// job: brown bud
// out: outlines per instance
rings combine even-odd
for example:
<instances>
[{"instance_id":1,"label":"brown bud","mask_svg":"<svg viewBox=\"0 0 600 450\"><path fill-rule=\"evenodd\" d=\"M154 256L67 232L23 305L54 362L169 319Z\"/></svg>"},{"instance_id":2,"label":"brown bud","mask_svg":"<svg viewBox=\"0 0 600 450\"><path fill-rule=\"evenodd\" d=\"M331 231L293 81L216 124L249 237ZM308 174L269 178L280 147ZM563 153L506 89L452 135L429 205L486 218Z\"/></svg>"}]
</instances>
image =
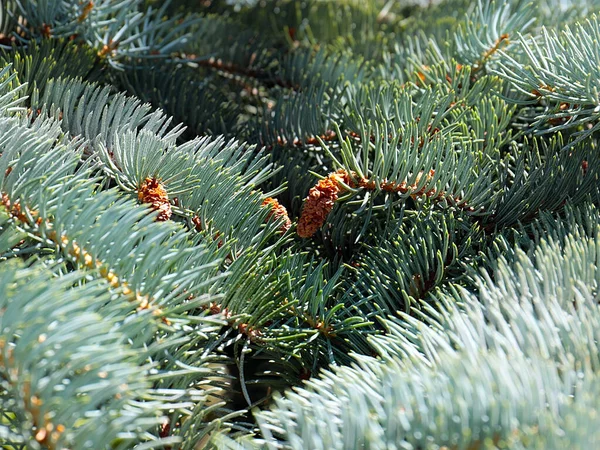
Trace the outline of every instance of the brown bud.
<instances>
[{"instance_id":1,"label":"brown bud","mask_svg":"<svg viewBox=\"0 0 600 450\"><path fill-rule=\"evenodd\" d=\"M138 198L141 203L149 203L153 209L159 212L156 221L164 221L169 220L172 214L171 207L168 197L167 192L162 184L157 178L146 178L138 190Z\"/></svg>"}]
</instances>

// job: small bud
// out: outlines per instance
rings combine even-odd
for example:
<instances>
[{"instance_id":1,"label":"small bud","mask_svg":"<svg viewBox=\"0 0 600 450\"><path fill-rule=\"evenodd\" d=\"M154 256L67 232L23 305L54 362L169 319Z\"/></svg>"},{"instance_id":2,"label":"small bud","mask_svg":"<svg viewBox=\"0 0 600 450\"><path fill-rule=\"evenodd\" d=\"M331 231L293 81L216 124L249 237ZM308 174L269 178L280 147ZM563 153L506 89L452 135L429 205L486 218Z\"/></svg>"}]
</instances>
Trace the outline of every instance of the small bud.
<instances>
[{"instance_id":1,"label":"small bud","mask_svg":"<svg viewBox=\"0 0 600 450\"><path fill-rule=\"evenodd\" d=\"M282 224L279 230L284 233L288 231L291 226L291 221L288 216L286 208L282 205L275 199L268 197L263 200L262 206L269 206L271 209L266 219L271 219L273 216L275 220L281 220Z\"/></svg>"},{"instance_id":2,"label":"small bud","mask_svg":"<svg viewBox=\"0 0 600 450\"><path fill-rule=\"evenodd\" d=\"M350 185L350 179L348 173L342 169L337 172L331 174L326 178L319 181L315 187L311 188L304 204L301 215L299 219L297 230L298 235L303 238L308 238L312 236L323 226L337 199L339 194L343 189L340 181Z\"/></svg>"},{"instance_id":3,"label":"small bud","mask_svg":"<svg viewBox=\"0 0 600 450\"><path fill-rule=\"evenodd\" d=\"M168 197L167 192L162 184L157 178L146 178L138 190L138 198L140 202L150 204L153 209L159 212L156 221L164 221L169 220L172 214L171 207Z\"/></svg>"}]
</instances>

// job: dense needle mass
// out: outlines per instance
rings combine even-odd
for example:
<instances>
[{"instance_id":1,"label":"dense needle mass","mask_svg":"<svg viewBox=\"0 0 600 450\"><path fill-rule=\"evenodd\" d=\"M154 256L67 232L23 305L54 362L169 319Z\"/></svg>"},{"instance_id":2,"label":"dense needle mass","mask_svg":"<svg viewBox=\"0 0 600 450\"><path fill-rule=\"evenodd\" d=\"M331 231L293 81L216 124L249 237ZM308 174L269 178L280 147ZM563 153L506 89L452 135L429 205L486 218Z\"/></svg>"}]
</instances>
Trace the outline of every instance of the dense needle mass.
<instances>
[{"instance_id":1,"label":"dense needle mass","mask_svg":"<svg viewBox=\"0 0 600 450\"><path fill-rule=\"evenodd\" d=\"M483 1L293 0L164 1L160 0L20 0L0 3L0 448L14 450L241 449L404 449L408 450L599 449L600 341L600 106L600 0Z\"/></svg>"}]
</instances>

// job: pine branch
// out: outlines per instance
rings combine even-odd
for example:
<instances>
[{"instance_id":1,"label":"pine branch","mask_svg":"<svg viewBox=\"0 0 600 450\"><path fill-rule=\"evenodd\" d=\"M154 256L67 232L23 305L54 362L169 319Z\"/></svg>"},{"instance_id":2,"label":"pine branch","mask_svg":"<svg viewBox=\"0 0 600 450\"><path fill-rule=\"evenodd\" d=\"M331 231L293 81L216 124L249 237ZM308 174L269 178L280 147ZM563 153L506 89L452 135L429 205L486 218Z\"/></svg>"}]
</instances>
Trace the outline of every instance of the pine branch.
<instances>
[{"instance_id":1,"label":"pine branch","mask_svg":"<svg viewBox=\"0 0 600 450\"><path fill-rule=\"evenodd\" d=\"M96 49L98 57L109 65L118 69L125 67L131 58L166 58L170 53L184 46L187 40L191 37L194 27L202 20L198 17L190 16L184 17L176 16L165 19L165 13L170 1L164 2L159 9L144 6L144 0L129 0L115 3L109 0L98 0L94 2L64 2L57 0L33 0L26 2L18 2L13 15L20 17L21 32L24 36L20 40L33 40L41 38L63 38L85 43L90 47Z\"/></svg>"},{"instance_id":2,"label":"pine branch","mask_svg":"<svg viewBox=\"0 0 600 450\"><path fill-rule=\"evenodd\" d=\"M66 257L79 266L107 280L108 285L119 290L121 294L142 309L161 307L154 304L151 292L170 292L159 302L164 304L170 300L175 303L184 288L194 285L201 286L201 279L208 274L208 279L217 274L214 270L206 273L198 280L189 276L217 263L202 247L193 248L184 233L174 227L153 223L154 217L143 208L131 208L136 203L124 201L114 191L96 192L97 186L93 181L84 181L90 174L85 169L76 173L75 169L79 162L81 147L55 145L48 137L57 138L60 129L55 122L38 120L32 129L22 127L17 121L4 119L2 125L10 138L3 140L0 167L4 168L4 175L0 177L3 204L7 211L27 229L28 233L57 248ZM119 254L124 256L143 243L151 238L166 245L161 249L147 249L156 257L170 257L170 263L157 270L151 267L149 259L129 262ZM119 243L120 252L111 249L111 243L99 241L99 236L112 228L115 232L114 243ZM187 276L169 280L169 267L187 270L191 270ZM37 177L43 181L36 187L24 183ZM152 271L154 280L140 278L145 271ZM124 234L116 231L119 226L129 230L134 234ZM25 170L29 177L21 178ZM164 312L160 317L168 321ZM135 273L129 280L127 275ZM190 247L182 252L184 246Z\"/></svg>"},{"instance_id":3,"label":"pine branch","mask_svg":"<svg viewBox=\"0 0 600 450\"><path fill-rule=\"evenodd\" d=\"M562 136L558 135L548 143L536 140L530 145L526 140L523 145L528 147L528 151L513 149L505 164L512 169L500 174L500 184L506 187L495 195L489 207L490 215L481 219L482 226L488 230L514 225L519 221L525 223L533 219L542 211L558 211L568 202L572 205L576 205L586 200L588 195L598 191L598 176L596 172L598 164L596 148L584 143L570 149L565 148ZM512 171L514 178L509 175Z\"/></svg>"},{"instance_id":4,"label":"pine branch","mask_svg":"<svg viewBox=\"0 0 600 450\"><path fill-rule=\"evenodd\" d=\"M578 266L582 259L596 268L597 226L590 236L570 235L561 243L546 241L532 258L517 250L517 260L510 265L500 259L493 274L480 276L479 287L480 298L462 289L451 289L440 295L442 311L429 310L424 322L404 315L402 320L388 321L388 335L372 339L382 359L358 358L357 367L337 369L278 399L272 410L258 413L264 439L254 441L257 446L278 442L292 448L358 448L365 443L383 445L403 443L428 448L428 442L460 448L483 448L483 443L490 440L500 445L546 445L549 439L558 440L557 448L582 448L598 438L593 401L597 386L596 329L596 270L580 271ZM506 416L492 416L498 398L508 399L512 407ZM570 414L576 414L580 428L558 436ZM557 288L560 284L556 297L550 298L544 294L550 286ZM314 427L325 423L330 432L324 435ZM364 410L351 408L346 405L368 405ZM540 277L523 277L539 270ZM398 404L404 405L399 414L395 409Z\"/></svg>"},{"instance_id":5,"label":"pine branch","mask_svg":"<svg viewBox=\"0 0 600 450\"><path fill-rule=\"evenodd\" d=\"M598 438L596 398L598 393L597 320L599 201L596 69L596 1L475 2L447 0L439 5L350 0L203 5L199 16L190 0L176 5L154 0L93 1L7 1L0 6L0 42L14 42L2 55L5 67L0 72L0 292L0 441L14 448L165 448L191 450L210 445L282 448L548 448L589 448ZM132 380L132 390L116 399L120 383ZM91 84L73 76L100 80L110 85ZM285 393L277 392L307 380L307 384ZM124 88L138 97L114 92Z\"/></svg>"},{"instance_id":6,"label":"pine branch","mask_svg":"<svg viewBox=\"0 0 600 450\"><path fill-rule=\"evenodd\" d=\"M501 54L500 65L495 72L511 83L517 95L512 95L508 100L520 105L532 105L539 104L541 108L533 109L530 130L538 134L555 133L559 131L575 131L573 140L567 145L576 145L598 130L598 94L593 82L599 77L595 43L600 32L598 16L593 15L583 23L575 25L572 29L568 27L561 31L543 29L538 36L520 39L519 44L524 56L516 58L507 54Z\"/></svg>"},{"instance_id":7,"label":"pine branch","mask_svg":"<svg viewBox=\"0 0 600 450\"><path fill-rule=\"evenodd\" d=\"M353 266L356 278L348 280L361 295L359 296L372 299L364 305L374 314L395 314L398 310L410 314L413 309L417 310L422 300L428 301L435 296L436 289L452 283L465 283L464 265L475 265L482 248L486 248L484 236L479 227L471 224L461 215L456 216L439 212L420 212L413 214L405 213L401 227L392 232L374 234L371 239L383 241L377 247L364 242Z\"/></svg>"},{"instance_id":8,"label":"pine branch","mask_svg":"<svg viewBox=\"0 0 600 450\"><path fill-rule=\"evenodd\" d=\"M185 60L190 60L196 62L199 66L212 68L219 71L237 75L241 75L258 80L267 88L271 88L277 86L290 89L298 89L298 86L279 78L273 78L268 72L258 69L238 66L232 63L224 62L220 59L210 58L207 60L203 59L199 59L194 55L186 55Z\"/></svg>"},{"instance_id":9,"label":"pine branch","mask_svg":"<svg viewBox=\"0 0 600 450\"><path fill-rule=\"evenodd\" d=\"M67 255L74 260L83 260L83 268L90 270L97 270L101 277L105 279L110 287L136 305L138 311L149 309L155 315L161 317L163 314L161 310L153 305L154 301L149 299L148 296L143 296L138 292L133 292L129 287L127 282L121 281L117 275L104 263L97 259L95 261L91 254L74 241L70 241L68 237L63 234L59 236L53 231L47 232L47 238L59 248L64 248ZM26 205L22 205L19 201L12 201L7 193L2 192L0 204L1 202L8 214L30 229L42 226L48 230L53 230L52 222L40 216L38 212L30 210ZM170 324L167 318L162 317L166 324Z\"/></svg>"},{"instance_id":10,"label":"pine branch","mask_svg":"<svg viewBox=\"0 0 600 450\"><path fill-rule=\"evenodd\" d=\"M515 7L509 2L478 2L471 16L466 21L463 29L462 25L455 36L456 50L461 63L470 65L476 73L489 65L491 59L495 57L500 48L510 46L510 40L516 32L523 33L527 31L534 22L532 5L520 1Z\"/></svg>"},{"instance_id":11,"label":"pine branch","mask_svg":"<svg viewBox=\"0 0 600 450\"><path fill-rule=\"evenodd\" d=\"M142 374L148 369L139 366L143 358L127 344L126 330L113 315L123 307L117 300L111 299L101 282L86 283L84 287L73 288L84 276L76 272L57 280L50 271L38 268L26 269L21 265L4 263L0 266L2 308L0 344L0 377L2 388L10 393L12 402L2 399L3 407L11 405L26 420L13 426L12 431L20 434L31 448L41 445L49 449L57 449L69 446L81 446L89 440L102 447L126 448L160 419L154 409L158 405L154 402L139 402L149 391L149 385ZM74 406L85 413L81 416L71 414ZM90 359L89 348L94 348L95 352Z\"/></svg>"},{"instance_id":12,"label":"pine branch","mask_svg":"<svg viewBox=\"0 0 600 450\"><path fill-rule=\"evenodd\" d=\"M471 212L478 211L470 203L469 199L452 194L452 192L464 192L464 188L471 183L480 184L482 177L477 181L469 172L469 151L461 151L462 160L454 160L451 141L434 134L429 141L417 146L412 144L420 141L415 128L409 125L403 138L393 130L380 132L376 127L375 155L378 160L384 154L388 161L375 160L373 167L380 169L370 175L368 171L363 171L362 167L369 167L367 152L354 156L349 139L342 142L342 162L331 156L341 169L323 180L309 192L298 225L298 232L301 237L310 237L324 224L339 195L345 191L355 194L358 189L379 192L389 192L398 194L402 197L422 197L429 198L433 201L441 201ZM396 152L405 154L412 151L414 156L406 160L401 160L392 156ZM435 160L440 161L442 169L430 168ZM417 154L422 154L428 160L419 160ZM370 133L366 130L363 134L363 142ZM428 169L428 174L424 177L422 168ZM439 170L444 171L444 178L439 177ZM450 189L441 189L437 186L451 186ZM387 134L391 134L391 140L386 139ZM451 180L445 177L456 177Z\"/></svg>"}]
</instances>

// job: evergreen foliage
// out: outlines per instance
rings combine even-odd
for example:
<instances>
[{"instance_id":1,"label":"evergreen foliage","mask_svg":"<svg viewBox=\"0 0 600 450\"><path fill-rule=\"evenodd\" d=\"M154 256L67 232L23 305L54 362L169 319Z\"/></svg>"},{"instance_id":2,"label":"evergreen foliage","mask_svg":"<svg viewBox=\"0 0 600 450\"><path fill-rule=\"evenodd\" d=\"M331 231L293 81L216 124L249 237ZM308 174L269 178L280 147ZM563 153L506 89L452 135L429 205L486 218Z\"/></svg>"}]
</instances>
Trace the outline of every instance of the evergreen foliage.
<instances>
[{"instance_id":1,"label":"evergreen foliage","mask_svg":"<svg viewBox=\"0 0 600 450\"><path fill-rule=\"evenodd\" d=\"M0 448L10 450L269 448L274 449L591 449L600 444L597 398L600 393L600 312L598 308L600 237L600 2L574 0L444 1L343 0L199 1L117 0L5 0L0 7Z\"/></svg>"}]
</instances>

